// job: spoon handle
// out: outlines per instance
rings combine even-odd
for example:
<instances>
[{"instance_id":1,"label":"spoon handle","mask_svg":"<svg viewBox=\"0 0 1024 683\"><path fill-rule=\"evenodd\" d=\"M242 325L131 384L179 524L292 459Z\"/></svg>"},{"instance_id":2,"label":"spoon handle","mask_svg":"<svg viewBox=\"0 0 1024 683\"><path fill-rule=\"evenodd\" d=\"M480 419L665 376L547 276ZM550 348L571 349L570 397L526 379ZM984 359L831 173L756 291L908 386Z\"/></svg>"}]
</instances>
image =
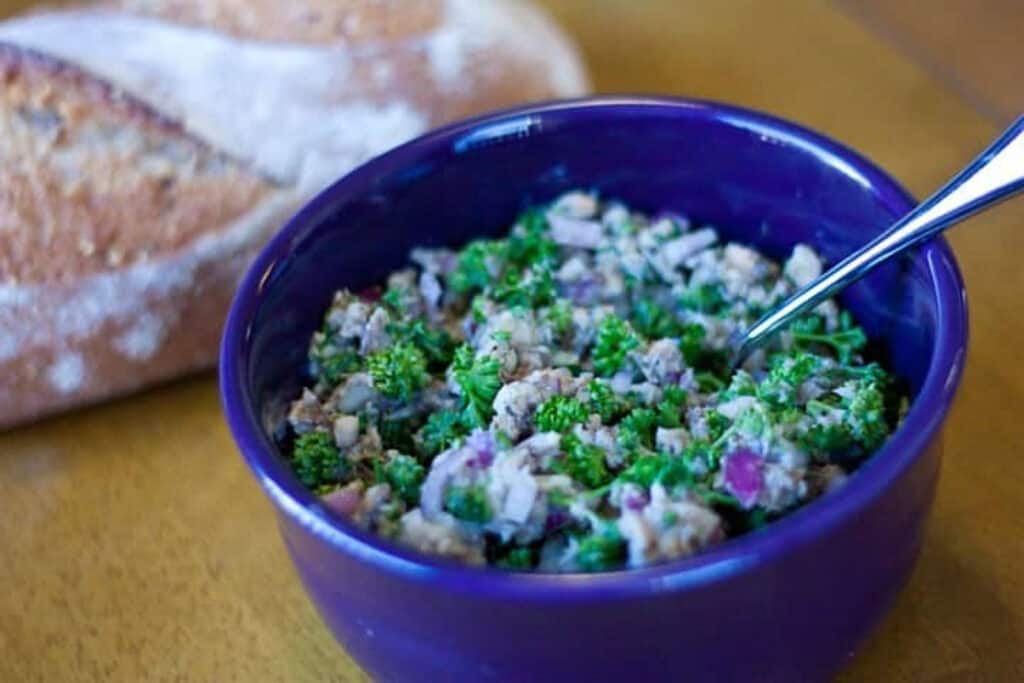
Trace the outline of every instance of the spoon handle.
<instances>
[{"instance_id":1,"label":"spoon handle","mask_svg":"<svg viewBox=\"0 0 1024 683\"><path fill-rule=\"evenodd\" d=\"M1024 116L1022 116L987 149L936 193L897 222L888 230L838 263L817 279L798 291L746 331L743 340L735 348L733 361L737 364L766 341L775 331L816 306L850 284L858 280L878 265L974 214L992 206L1024 188Z\"/></svg>"}]
</instances>

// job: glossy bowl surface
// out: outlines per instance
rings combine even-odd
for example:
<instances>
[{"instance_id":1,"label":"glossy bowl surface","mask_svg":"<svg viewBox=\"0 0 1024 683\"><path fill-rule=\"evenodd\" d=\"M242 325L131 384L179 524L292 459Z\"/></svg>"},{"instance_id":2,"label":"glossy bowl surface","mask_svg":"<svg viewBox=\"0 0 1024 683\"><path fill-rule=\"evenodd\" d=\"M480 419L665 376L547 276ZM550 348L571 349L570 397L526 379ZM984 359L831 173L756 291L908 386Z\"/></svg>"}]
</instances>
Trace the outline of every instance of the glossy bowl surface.
<instances>
[{"instance_id":1,"label":"glossy bowl surface","mask_svg":"<svg viewBox=\"0 0 1024 683\"><path fill-rule=\"evenodd\" d=\"M810 242L831 262L862 243L911 207L914 201L890 177L856 153L816 133L764 114L714 103L667 98L615 97L542 104L497 113L443 128L376 158L331 186L300 211L264 249L243 281L229 315L219 368L225 413L241 453L276 509L280 529L299 575L320 614L351 655L377 679L398 681L681 680L787 681L822 680L838 670L888 609L914 565L939 472L941 428L960 380L967 342L966 304L961 278L948 245L938 239L849 289L843 296L895 370L912 385L914 401L903 427L840 490L763 529L688 559L640 570L593 575L526 575L465 567L398 548L331 515L294 479L269 437L303 380L307 343L335 289L368 287L402 264L412 245L457 245L474 236L502 233L520 209L574 187L592 188L644 211L675 210L781 258L798 242Z\"/></svg>"}]
</instances>

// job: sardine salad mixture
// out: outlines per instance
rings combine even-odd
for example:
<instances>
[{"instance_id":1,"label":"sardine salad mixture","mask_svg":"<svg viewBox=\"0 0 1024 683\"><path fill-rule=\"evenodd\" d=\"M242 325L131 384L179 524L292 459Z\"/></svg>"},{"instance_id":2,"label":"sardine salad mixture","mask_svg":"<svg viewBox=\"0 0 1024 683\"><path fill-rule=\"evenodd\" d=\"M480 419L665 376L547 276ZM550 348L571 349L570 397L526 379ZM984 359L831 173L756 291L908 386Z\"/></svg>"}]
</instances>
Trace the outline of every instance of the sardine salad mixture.
<instances>
[{"instance_id":1,"label":"sardine salad mixture","mask_svg":"<svg viewBox=\"0 0 1024 683\"><path fill-rule=\"evenodd\" d=\"M457 251L444 248L413 249L410 268L391 274L384 289L367 296L338 291L308 352L313 382L291 406L283 447L298 478L320 496L325 507L376 533L424 552L521 571L587 572L639 567L689 555L771 521L842 484L849 472L881 445L901 418L907 402L892 375L863 357L866 335L833 301L796 323L736 372L729 371L724 351L728 337L822 271L822 262L812 249L798 244L783 267L745 245L720 242L714 228L694 226L678 214L649 217L579 190L523 213L505 239L478 239Z\"/></svg>"}]
</instances>

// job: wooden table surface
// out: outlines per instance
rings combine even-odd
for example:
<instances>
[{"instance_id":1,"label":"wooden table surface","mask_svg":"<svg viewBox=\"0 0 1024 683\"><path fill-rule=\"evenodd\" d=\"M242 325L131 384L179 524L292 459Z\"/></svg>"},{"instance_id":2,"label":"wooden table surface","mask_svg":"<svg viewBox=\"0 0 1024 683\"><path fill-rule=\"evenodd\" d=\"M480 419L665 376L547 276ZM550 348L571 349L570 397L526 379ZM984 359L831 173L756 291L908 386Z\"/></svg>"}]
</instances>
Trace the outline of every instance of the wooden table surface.
<instances>
[{"instance_id":1,"label":"wooden table surface","mask_svg":"<svg viewBox=\"0 0 1024 683\"><path fill-rule=\"evenodd\" d=\"M245 470L222 421L214 377L202 376L0 436L0 681L277 681L366 680L319 622L285 557L268 504ZM579 38L600 91L653 91L715 98L769 110L825 131L874 158L917 193L927 192L974 155L998 129L957 95L834 5L815 1L547 0L545 4ZM1024 314L1018 302L1024 293L1024 271L1018 263L1024 246L1024 201L973 221L952 236L969 287L973 339L963 389L947 430L944 472L923 556L896 608L840 679L844 681L1024 681L1024 461L1024 421L1016 411L1024 404ZM22 3L0 2L7 12Z\"/></svg>"}]
</instances>

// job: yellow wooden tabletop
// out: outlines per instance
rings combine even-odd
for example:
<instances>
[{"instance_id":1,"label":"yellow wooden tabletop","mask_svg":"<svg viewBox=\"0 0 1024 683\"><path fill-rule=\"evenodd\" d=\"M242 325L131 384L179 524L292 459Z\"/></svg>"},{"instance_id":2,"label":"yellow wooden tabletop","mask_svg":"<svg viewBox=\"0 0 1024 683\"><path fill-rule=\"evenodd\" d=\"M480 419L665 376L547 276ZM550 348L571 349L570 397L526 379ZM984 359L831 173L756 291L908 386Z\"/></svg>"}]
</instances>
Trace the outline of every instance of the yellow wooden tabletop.
<instances>
[{"instance_id":1,"label":"yellow wooden tabletop","mask_svg":"<svg viewBox=\"0 0 1024 683\"><path fill-rule=\"evenodd\" d=\"M269 506L243 466L222 421L214 377L205 375L0 436L0 681L278 681L365 681L365 677L332 639L306 600L279 541ZM652 91L715 98L773 111L824 131L867 153L918 194L931 190L993 137L998 129L940 83L831 4L808 1L546 0L546 4L581 43L600 91ZM1024 368L1024 310L1018 303L1024 295L1024 204L1023 199L957 229L952 238L969 286L973 339L964 385L946 433L946 457L938 497L920 564L894 610L842 677L842 681L1024 681L1024 449ZM27 3L0 1L7 12Z\"/></svg>"}]
</instances>

